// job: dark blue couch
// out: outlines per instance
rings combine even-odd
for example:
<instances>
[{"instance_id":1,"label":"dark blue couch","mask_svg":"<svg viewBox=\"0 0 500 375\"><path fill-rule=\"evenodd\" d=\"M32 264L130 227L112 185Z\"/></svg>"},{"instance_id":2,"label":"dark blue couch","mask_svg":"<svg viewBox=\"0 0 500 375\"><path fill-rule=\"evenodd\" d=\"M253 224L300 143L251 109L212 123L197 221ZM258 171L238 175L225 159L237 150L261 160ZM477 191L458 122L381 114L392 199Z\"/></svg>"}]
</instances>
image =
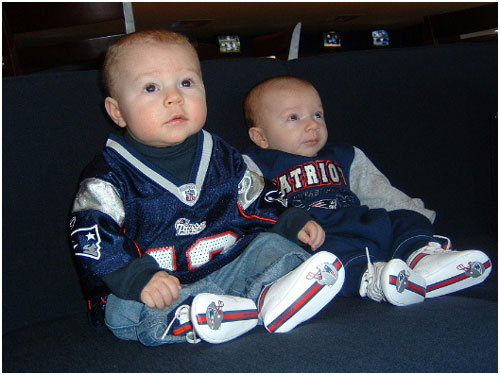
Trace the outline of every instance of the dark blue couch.
<instances>
[{"instance_id":1,"label":"dark blue couch","mask_svg":"<svg viewBox=\"0 0 500 375\"><path fill-rule=\"evenodd\" d=\"M149 348L134 342L119 341L108 332L90 327L86 319L86 306L70 254L66 225L81 170L102 147L108 133L118 131L105 115L98 71L48 73L3 79L3 372L446 372L498 372L497 246L497 43L478 43L337 53L285 62L256 58L204 61L203 66L209 113L206 129L218 134L243 151L250 143L243 121L242 102L244 95L255 83L274 75L293 74L312 80L322 96L331 138L341 139L362 148L395 185L410 195L423 198L427 205L438 212L437 233L452 237L456 249L476 247L488 252L493 262L493 272L485 283L465 291L404 308L364 301L358 298L338 298L311 321L284 335L271 335L260 326L239 339L222 345L186 344Z\"/></svg>"}]
</instances>

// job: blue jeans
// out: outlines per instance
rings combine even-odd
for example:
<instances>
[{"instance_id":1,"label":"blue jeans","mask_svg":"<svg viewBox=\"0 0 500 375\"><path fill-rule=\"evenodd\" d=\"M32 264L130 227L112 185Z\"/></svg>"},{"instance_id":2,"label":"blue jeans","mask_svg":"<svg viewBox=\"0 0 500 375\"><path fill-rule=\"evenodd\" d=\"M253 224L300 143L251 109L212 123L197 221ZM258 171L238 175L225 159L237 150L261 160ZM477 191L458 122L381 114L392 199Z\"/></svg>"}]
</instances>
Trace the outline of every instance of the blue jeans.
<instances>
[{"instance_id":1,"label":"blue jeans","mask_svg":"<svg viewBox=\"0 0 500 375\"><path fill-rule=\"evenodd\" d=\"M183 304L189 304L193 297L200 293L207 293L222 294L250 298L256 303L261 291L265 285L275 281L297 267L311 256L307 252L292 242L274 233L261 233L255 238L238 258L203 279L191 284L184 284L179 292L179 297L172 305L162 309L155 309L136 301L121 299L112 294L108 297L105 314L105 321L108 328L120 339L138 341L147 346L156 346L168 343L186 342L185 334L177 336L169 334L162 340L162 337L172 319L176 308Z\"/></svg>"}]
</instances>

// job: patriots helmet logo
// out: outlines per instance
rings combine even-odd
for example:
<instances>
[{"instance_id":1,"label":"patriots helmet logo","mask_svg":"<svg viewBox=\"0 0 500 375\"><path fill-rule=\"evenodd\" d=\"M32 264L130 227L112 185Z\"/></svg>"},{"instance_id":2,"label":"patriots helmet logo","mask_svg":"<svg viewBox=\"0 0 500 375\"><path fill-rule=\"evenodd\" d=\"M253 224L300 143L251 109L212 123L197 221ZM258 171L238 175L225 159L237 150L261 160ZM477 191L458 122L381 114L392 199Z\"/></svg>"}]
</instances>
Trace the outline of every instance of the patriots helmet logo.
<instances>
[{"instance_id":1,"label":"patriots helmet logo","mask_svg":"<svg viewBox=\"0 0 500 375\"><path fill-rule=\"evenodd\" d=\"M320 269L322 278L321 279L320 284L323 284L331 286L332 285L336 282L338 278L338 274L336 268L332 265L328 263L324 263L321 267Z\"/></svg>"},{"instance_id":2,"label":"patriots helmet logo","mask_svg":"<svg viewBox=\"0 0 500 375\"><path fill-rule=\"evenodd\" d=\"M408 286L409 280L409 276L410 276L408 272L404 270L401 270L398 274L397 276L396 287L397 292L402 293L405 291Z\"/></svg>"},{"instance_id":3,"label":"patriots helmet logo","mask_svg":"<svg viewBox=\"0 0 500 375\"><path fill-rule=\"evenodd\" d=\"M331 264L327 263L323 263L323 264L317 267L317 273L310 272L306 275L306 279L309 280L316 279L319 284L324 285L332 286L336 282L338 278L338 274L336 268Z\"/></svg>"},{"instance_id":4,"label":"patriots helmet logo","mask_svg":"<svg viewBox=\"0 0 500 375\"><path fill-rule=\"evenodd\" d=\"M100 247L101 240L97 224L93 226L88 228L81 228L76 230L71 233L71 238L73 249L76 250L74 255L86 257L96 260L99 260L101 255L101 245Z\"/></svg>"},{"instance_id":5,"label":"patriots helmet logo","mask_svg":"<svg viewBox=\"0 0 500 375\"><path fill-rule=\"evenodd\" d=\"M485 266L480 262L474 261L476 262L469 262L467 266L465 266L461 264L456 268L463 271L468 277L475 278L480 277L485 271Z\"/></svg>"},{"instance_id":6,"label":"patriots helmet logo","mask_svg":"<svg viewBox=\"0 0 500 375\"><path fill-rule=\"evenodd\" d=\"M314 208L320 208L325 209L334 210L338 208L338 203L337 199L323 199L318 201L317 201L310 204L309 207Z\"/></svg>"},{"instance_id":7,"label":"patriots helmet logo","mask_svg":"<svg viewBox=\"0 0 500 375\"><path fill-rule=\"evenodd\" d=\"M218 330L220 327L222 323L224 315L222 309L224 305L222 301L218 301L218 303L216 306L215 302L210 303L208 307L206 312L207 322L208 326L213 330Z\"/></svg>"}]
</instances>

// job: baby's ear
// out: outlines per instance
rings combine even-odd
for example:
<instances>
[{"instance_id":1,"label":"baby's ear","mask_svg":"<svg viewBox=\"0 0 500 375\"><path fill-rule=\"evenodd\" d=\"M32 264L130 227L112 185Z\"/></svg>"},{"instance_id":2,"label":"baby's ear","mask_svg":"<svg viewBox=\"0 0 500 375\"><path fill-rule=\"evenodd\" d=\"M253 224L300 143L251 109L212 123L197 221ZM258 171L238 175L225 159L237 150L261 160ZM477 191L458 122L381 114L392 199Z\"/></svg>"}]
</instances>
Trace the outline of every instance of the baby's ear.
<instances>
[{"instance_id":1,"label":"baby's ear","mask_svg":"<svg viewBox=\"0 0 500 375\"><path fill-rule=\"evenodd\" d=\"M105 107L108 114L117 125L123 128L127 126L127 124L124 118L123 117L117 101L111 97L107 97L105 100Z\"/></svg>"},{"instance_id":2,"label":"baby's ear","mask_svg":"<svg viewBox=\"0 0 500 375\"><path fill-rule=\"evenodd\" d=\"M253 126L248 130L249 136L254 143L258 146L262 148L267 149L269 146L266 138L264 133L261 128Z\"/></svg>"}]
</instances>

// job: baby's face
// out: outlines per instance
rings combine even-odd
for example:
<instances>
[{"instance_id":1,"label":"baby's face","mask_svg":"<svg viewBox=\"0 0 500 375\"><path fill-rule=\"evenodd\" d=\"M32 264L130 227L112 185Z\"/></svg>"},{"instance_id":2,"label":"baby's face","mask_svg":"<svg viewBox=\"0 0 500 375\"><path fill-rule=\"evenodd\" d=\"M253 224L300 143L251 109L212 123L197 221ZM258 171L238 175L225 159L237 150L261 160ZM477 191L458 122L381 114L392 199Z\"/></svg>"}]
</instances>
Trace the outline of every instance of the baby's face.
<instances>
[{"instance_id":1,"label":"baby's face","mask_svg":"<svg viewBox=\"0 0 500 375\"><path fill-rule=\"evenodd\" d=\"M276 87L271 87L264 93L259 101L262 105L258 113L258 126L261 130L265 140L260 146L269 149L275 149L294 154L310 157L316 156L326 143L328 136L321 99L314 87L299 83L289 83L284 86Z\"/></svg>"},{"instance_id":2,"label":"baby's face","mask_svg":"<svg viewBox=\"0 0 500 375\"><path fill-rule=\"evenodd\" d=\"M128 48L117 65L118 70L115 97L119 110L120 121L115 120L119 126L127 128L132 137L144 144L159 147L171 146L181 143L188 137L198 132L204 125L207 113L205 93L199 62L194 52L186 46L175 44L155 43L138 43Z\"/></svg>"}]
</instances>

